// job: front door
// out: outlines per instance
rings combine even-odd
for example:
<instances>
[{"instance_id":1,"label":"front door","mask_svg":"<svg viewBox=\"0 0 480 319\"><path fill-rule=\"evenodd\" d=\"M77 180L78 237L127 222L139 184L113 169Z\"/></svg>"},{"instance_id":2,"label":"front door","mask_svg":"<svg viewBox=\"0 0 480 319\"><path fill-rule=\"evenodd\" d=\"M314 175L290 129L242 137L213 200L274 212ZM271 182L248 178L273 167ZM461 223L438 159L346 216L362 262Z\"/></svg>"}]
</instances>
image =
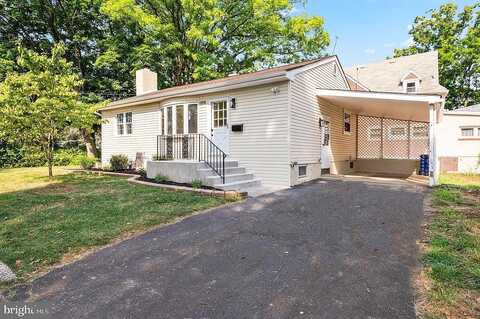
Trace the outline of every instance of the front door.
<instances>
[{"instance_id":1,"label":"front door","mask_svg":"<svg viewBox=\"0 0 480 319\"><path fill-rule=\"evenodd\" d=\"M330 133L330 124L329 120L325 120L321 119L320 121L321 125L321 136L322 142L321 140L322 145L321 152L321 168L324 169L330 169L331 165L331 153L330 138L331 140Z\"/></svg>"},{"instance_id":2,"label":"front door","mask_svg":"<svg viewBox=\"0 0 480 319\"><path fill-rule=\"evenodd\" d=\"M229 139L228 116L228 103L225 99L220 101L216 101L211 103L212 111L212 140L214 144L227 154L229 153Z\"/></svg>"}]
</instances>

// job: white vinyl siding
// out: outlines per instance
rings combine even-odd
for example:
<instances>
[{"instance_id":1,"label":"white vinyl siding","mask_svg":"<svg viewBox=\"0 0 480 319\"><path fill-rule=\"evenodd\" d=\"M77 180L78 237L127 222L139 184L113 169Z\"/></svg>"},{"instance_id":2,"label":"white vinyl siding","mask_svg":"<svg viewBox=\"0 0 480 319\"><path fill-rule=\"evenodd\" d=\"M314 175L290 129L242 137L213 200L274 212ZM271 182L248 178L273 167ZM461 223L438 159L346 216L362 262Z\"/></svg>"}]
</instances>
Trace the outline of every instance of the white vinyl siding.
<instances>
[{"instance_id":1,"label":"white vinyl siding","mask_svg":"<svg viewBox=\"0 0 480 319\"><path fill-rule=\"evenodd\" d=\"M106 121L102 125L102 163L107 165L112 155L123 154L127 155L130 160L135 160L137 152L145 153L147 160L156 152L156 136L160 134L160 115L158 104L147 106L125 108L117 110L108 110L102 112L102 119ZM128 134L120 135L116 134L117 130L117 114L132 112L132 134Z\"/></svg>"},{"instance_id":2,"label":"white vinyl siding","mask_svg":"<svg viewBox=\"0 0 480 319\"><path fill-rule=\"evenodd\" d=\"M137 152L145 152L145 157L151 159L156 151L156 136L160 134L160 108L172 105L186 105L190 103L198 103L198 131L211 139L211 109L208 103L214 100L236 98L236 109L228 108L228 126L230 133L230 158L236 160L266 186L289 186L289 167L287 143L288 109L288 81L278 83L228 91L216 94L170 99L159 104L147 106L138 106L133 108L133 134L121 140L112 136L113 128L110 120L115 117L117 113L130 111L132 108L123 108L116 112L112 110L103 112L103 118L110 122L102 125L102 162L107 164L112 154L126 154L133 160ZM231 125L243 124L243 132L231 132ZM276 87L279 91L276 95L271 90Z\"/></svg>"},{"instance_id":3,"label":"white vinyl siding","mask_svg":"<svg viewBox=\"0 0 480 319\"><path fill-rule=\"evenodd\" d=\"M332 62L316 67L298 74L294 81L291 82L291 89L290 106L291 110L290 119L290 161L300 164L318 163L321 155L321 132L319 128L319 121L321 113L322 103L317 97L316 93L316 89L348 89L347 85L344 80L341 74L338 66L335 67L336 62ZM337 126L337 117L331 117L331 124L332 133L331 140L333 144L335 137L333 132ZM343 110L341 110L340 125L343 134ZM352 115L351 122L356 119Z\"/></svg>"}]
</instances>

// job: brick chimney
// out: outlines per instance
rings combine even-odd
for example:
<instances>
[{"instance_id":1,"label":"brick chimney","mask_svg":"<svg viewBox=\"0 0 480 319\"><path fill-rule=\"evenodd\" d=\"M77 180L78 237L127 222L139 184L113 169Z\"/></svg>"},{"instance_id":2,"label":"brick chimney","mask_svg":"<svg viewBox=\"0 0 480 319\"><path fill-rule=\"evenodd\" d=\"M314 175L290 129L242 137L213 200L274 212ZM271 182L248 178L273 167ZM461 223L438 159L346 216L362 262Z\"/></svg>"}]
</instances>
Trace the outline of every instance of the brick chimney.
<instances>
[{"instance_id":1,"label":"brick chimney","mask_svg":"<svg viewBox=\"0 0 480 319\"><path fill-rule=\"evenodd\" d=\"M140 95L158 90L157 83L157 73L156 73L152 71L147 68L144 68L136 71L136 96Z\"/></svg>"}]
</instances>

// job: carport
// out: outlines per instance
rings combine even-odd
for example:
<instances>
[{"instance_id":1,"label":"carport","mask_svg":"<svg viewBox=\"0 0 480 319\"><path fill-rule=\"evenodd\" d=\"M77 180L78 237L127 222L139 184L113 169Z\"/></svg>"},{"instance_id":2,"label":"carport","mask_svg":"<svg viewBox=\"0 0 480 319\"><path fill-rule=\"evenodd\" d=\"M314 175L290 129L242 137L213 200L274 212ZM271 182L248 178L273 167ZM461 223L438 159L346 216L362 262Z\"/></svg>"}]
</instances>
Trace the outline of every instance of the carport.
<instances>
[{"instance_id":1,"label":"carport","mask_svg":"<svg viewBox=\"0 0 480 319\"><path fill-rule=\"evenodd\" d=\"M318 89L317 96L330 104L355 114L356 128L355 134L356 156L354 163L355 170L359 172L372 173L376 172L381 173L392 174L411 171L418 167L420 162L420 155L429 154L429 185L437 185L438 177L438 158L436 150L436 129L445 100L439 95L412 94L383 92Z\"/></svg>"}]
</instances>

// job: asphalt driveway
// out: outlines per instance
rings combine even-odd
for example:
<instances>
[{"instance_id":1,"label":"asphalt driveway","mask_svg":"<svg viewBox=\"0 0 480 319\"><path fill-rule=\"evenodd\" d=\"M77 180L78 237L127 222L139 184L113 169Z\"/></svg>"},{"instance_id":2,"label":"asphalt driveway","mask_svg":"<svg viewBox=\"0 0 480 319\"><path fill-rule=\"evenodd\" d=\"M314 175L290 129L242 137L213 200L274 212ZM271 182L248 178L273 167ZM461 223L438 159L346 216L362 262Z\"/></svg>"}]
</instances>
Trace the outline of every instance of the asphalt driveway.
<instances>
[{"instance_id":1,"label":"asphalt driveway","mask_svg":"<svg viewBox=\"0 0 480 319\"><path fill-rule=\"evenodd\" d=\"M358 181L324 180L218 209L189 218L179 223L161 228L102 250L77 262L56 270L17 291L17 299L46 302L52 318L173 318L177 319L256 318L415 318L411 275L417 265L417 252L416 241L419 237L422 216L423 188L410 185L369 183Z\"/></svg>"}]
</instances>

